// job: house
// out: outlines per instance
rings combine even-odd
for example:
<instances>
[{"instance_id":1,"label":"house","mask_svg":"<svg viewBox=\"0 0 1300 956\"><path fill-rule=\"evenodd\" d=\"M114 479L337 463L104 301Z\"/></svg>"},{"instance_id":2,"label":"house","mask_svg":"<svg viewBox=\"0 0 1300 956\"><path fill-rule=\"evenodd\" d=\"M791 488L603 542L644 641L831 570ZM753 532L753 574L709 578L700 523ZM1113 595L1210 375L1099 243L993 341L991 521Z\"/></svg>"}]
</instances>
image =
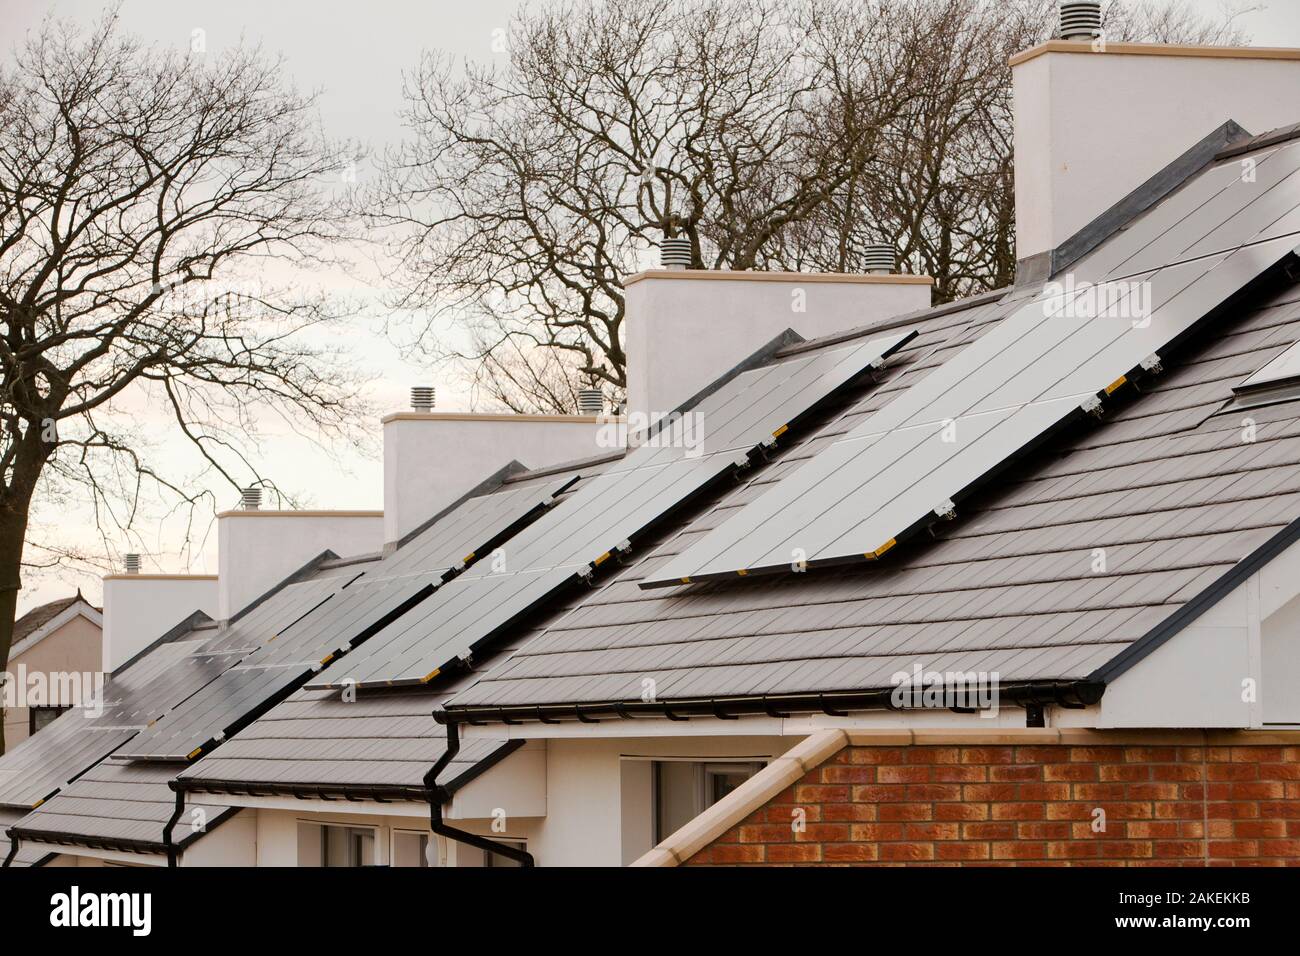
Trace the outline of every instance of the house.
<instances>
[{"instance_id":1,"label":"house","mask_svg":"<svg viewBox=\"0 0 1300 956\"><path fill-rule=\"evenodd\" d=\"M54 674L92 674L100 670L102 631L102 610L91 605L78 591L75 595L47 603L30 610L15 622L8 667L16 686L26 684L28 675L45 675L44 685L52 692L46 704L19 704L4 711L4 737L7 747L12 747L45 727L64 711L80 701L57 699L61 683Z\"/></svg>"},{"instance_id":2,"label":"house","mask_svg":"<svg viewBox=\"0 0 1300 956\"><path fill-rule=\"evenodd\" d=\"M515 865L1294 863L1300 856L1300 573L1300 127L1290 125L1300 81L1300 51L1127 45L1057 39L1014 58L1019 268L1015 286L936 308L903 305L929 288L915 277L653 271L628 280L631 416L655 422L623 448L565 463L503 462L451 502L439 500L375 554L324 550L224 621L193 615L172 627L109 685L100 717L63 716L44 735L0 759L0 801L14 864ZM716 324L706 349L663 330ZM419 481L397 476L407 508Z\"/></svg>"}]
</instances>

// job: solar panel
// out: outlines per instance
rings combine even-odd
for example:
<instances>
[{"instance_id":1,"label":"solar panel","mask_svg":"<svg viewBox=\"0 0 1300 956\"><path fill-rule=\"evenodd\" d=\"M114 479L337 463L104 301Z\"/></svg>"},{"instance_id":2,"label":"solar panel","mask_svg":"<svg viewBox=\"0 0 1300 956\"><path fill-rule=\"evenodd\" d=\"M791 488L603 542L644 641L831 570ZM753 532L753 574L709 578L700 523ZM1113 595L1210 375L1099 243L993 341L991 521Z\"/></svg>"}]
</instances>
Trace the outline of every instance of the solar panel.
<instances>
[{"instance_id":1,"label":"solar panel","mask_svg":"<svg viewBox=\"0 0 1300 956\"><path fill-rule=\"evenodd\" d=\"M428 681L455 659L464 657L563 589L580 585L596 568L632 546L637 538L713 483L734 473L795 422L902 347L917 334L909 330L832 350L819 351L742 373L697 404L685 418L665 422L645 443L571 495L564 503L511 540L498 561L484 562L381 631L361 649L333 666L308 687L335 687L348 680L362 686L416 684Z\"/></svg>"},{"instance_id":2,"label":"solar panel","mask_svg":"<svg viewBox=\"0 0 1300 956\"><path fill-rule=\"evenodd\" d=\"M1016 455L1034 446L1058 427L1094 408L1124 383L1158 367L1158 353L1183 337L1199 320L1255 278L1293 253L1300 193L1295 154L1283 158L1280 151L1270 158L1276 181L1244 183L1238 166L1215 168L1156 208L1152 222L1141 220L1111 244L1105 244L1075 268L1073 283L1044 291L717 528L640 583L643 588L879 558L902 539L946 515L964 495ZM1171 227L1179 233L1183 259L1134 275L1128 269L1153 263L1144 250L1165 243ZM1233 197L1239 215L1231 215L1225 195ZM1224 249L1225 242L1241 243L1243 235L1251 244ZM1187 222L1198 222L1200 231L1187 232Z\"/></svg>"},{"instance_id":3,"label":"solar panel","mask_svg":"<svg viewBox=\"0 0 1300 956\"><path fill-rule=\"evenodd\" d=\"M202 639L163 644L108 681L96 707L68 710L47 727L13 747L0 760L0 804L31 808L121 745L168 708L214 679L233 659L223 662L219 656L192 657L194 651L204 646Z\"/></svg>"},{"instance_id":4,"label":"solar panel","mask_svg":"<svg viewBox=\"0 0 1300 956\"><path fill-rule=\"evenodd\" d=\"M541 486L528 484L469 499L438 519L389 556L349 576L317 579L290 585L277 594L272 610L257 609L208 646L244 647L244 657L198 693L116 751L114 759L146 761L191 760L284 697L310 675L369 636L372 629L397 617L452 577L481 551L488 549L519 525L542 511L577 479L570 475Z\"/></svg>"}]
</instances>

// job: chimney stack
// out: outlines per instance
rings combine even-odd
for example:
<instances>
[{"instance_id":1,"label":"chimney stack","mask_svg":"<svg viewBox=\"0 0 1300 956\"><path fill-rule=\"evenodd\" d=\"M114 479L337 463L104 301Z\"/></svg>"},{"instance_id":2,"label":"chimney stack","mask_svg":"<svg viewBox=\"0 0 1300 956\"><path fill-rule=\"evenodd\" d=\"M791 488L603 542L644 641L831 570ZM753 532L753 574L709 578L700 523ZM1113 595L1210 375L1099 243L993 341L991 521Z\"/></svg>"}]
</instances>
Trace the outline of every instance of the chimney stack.
<instances>
[{"instance_id":1,"label":"chimney stack","mask_svg":"<svg viewBox=\"0 0 1300 956\"><path fill-rule=\"evenodd\" d=\"M1049 261L1051 252L1194 146L1204 150L1207 163L1217 149L1213 135L1231 121L1255 135L1295 123L1300 91L1300 50L1290 49L1115 43L1103 38L1097 3L1063 2L1058 38L1012 56L1017 260Z\"/></svg>"},{"instance_id":2,"label":"chimney stack","mask_svg":"<svg viewBox=\"0 0 1300 956\"><path fill-rule=\"evenodd\" d=\"M625 343L628 388L627 431L634 434L673 410L788 329L808 340L855 329L931 306L931 277L896 274L896 250L890 246L873 247L867 274L777 272L682 269L656 269L636 274L625 279Z\"/></svg>"}]
</instances>

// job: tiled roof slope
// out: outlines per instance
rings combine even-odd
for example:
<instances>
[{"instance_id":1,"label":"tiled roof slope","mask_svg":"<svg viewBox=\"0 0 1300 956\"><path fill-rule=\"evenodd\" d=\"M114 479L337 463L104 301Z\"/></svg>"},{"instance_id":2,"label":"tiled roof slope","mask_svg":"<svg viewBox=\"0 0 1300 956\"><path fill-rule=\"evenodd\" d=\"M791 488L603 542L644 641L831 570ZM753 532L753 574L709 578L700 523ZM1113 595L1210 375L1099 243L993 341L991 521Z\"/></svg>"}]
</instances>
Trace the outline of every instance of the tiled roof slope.
<instances>
[{"instance_id":1,"label":"tiled roof slope","mask_svg":"<svg viewBox=\"0 0 1300 956\"><path fill-rule=\"evenodd\" d=\"M447 695L423 692L382 693L359 691L356 701L344 703L339 692L303 690L281 704L180 776L187 790L227 792L236 791L294 793L304 797L337 794L359 795L360 789L388 799L422 799L424 776L445 751L446 731L430 715ZM452 789L468 771L509 747L505 741L467 740L437 782Z\"/></svg>"},{"instance_id":2,"label":"tiled roof slope","mask_svg":"<svg viewBox=\"0 0 1300 956\"><path fill-rule=\"evenodd\" d=\"M175 808L175 797L167 784L180 768L166 764L125 764L108 760L98 763L36 811L14 824L12 830L22 837L20 853L48 852L51 846L64 842L82 846L162 852L163 831ZM238 811L234 808L189 801L175 832L175 845L182 847L208 832ZM195 829L194 821L202 819L203 829Z\"/></svg>"},{"instance_id":3,"label":"tiled roof slope","mask_svg":"<svg viewBox=\"0 0 1300 956\"><path fill-rule=\"evenodd\" d=\"M20 845L18 852L10 863L10 867L24 867L37 865L53 854L49 848L37 845ZM7 835L7 829L23 815L22 811L13 810L8 808L0 808L0 862L8 858L12 845Z\"/></svg>"},{"instance_id":4,"label":"tiled roof slope","mask_svg":"<svg viewBox=\"0 0 1300 956\"><path fill-rule=\"evenodd\" d=\"M1216 416L1234 385L1300 338L1300 293L1292 287L1226 325L1195 350L1173 360L1147 390L1102 421L1019 462L988 490L963 503L959 520L939 529L940 541L901 547L880 565L646 592L635 583L670 555L678 553L890 397L912 377L978 336L1006 307L994 303L916 323L922 332L889 383L868 392L797 450L784 456L515 652L450 702L449 708L490 708L641 700L645 679L653 679L658 701L824 693L890 687L890 676L920 660L926 668L999 671L1002 681L1086 678L1300 515L1300 408L1293 404L1253 410L1259 440L1243 443L1240 414ZM1092 573L1094 548L1106 548L1107 574Z\"/></svg>"},{"instance_id":5,"label":"tiled roof slope","mask_svg":"<svg viewBox=\"0 0 1300 956\"><path fill-rule=\"evenodd\" d=\"M12 643L16 644L43 626L78 601L84 600L78 591L76 595L46 603L30 610L15 621L13 628Z\"/></svg>"}]
</instances>

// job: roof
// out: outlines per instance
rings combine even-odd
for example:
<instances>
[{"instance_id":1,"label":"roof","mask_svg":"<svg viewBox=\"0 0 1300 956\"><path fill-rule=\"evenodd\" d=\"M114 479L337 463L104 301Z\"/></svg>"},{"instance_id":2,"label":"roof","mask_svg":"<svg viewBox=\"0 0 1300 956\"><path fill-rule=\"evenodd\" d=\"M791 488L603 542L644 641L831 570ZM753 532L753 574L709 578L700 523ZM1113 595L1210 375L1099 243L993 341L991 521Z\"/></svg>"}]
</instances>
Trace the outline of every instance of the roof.
<instances>
[{"instance_id":1,"label":"roof","mask_svg":"<svg viewBox=\"0 0 1300 956\"><path fill-rule=\"evenodd\" d=\"M286 794L303 797L395 799L428 799L423 777L445 752L446 730L431 716L435 708L469 678L465 675L433 688L420 687L397 692L353 688L354 699L345 702L342 690L301 689L179 774L178 780L186 790L238 794ZM445 528L463 528L465 514L496 515L489 523L498 524L506 513L478 505L468 510L453 506L408 536L391 561L407 573L420 566L441 567L444 548L430 548L430 542L446 539ZM511 470L498 489L504 502L526 488L544 494L559 488L560 499L572 494L620 455L603 457L533 471ZM452 792L514 750L518 743L494 740L466 740L437 783ZM343 657L322 673L321 680L342 680L352 667L348 657ZM444 531L435 530L443 517Z\"/></svg>"},{"instance_id":2,"label":"roof","mask_svg":"<svg viewBox=\"0 0 1300 956\"><path fill-rule=\"evenodd\" d=\"M53 855L48 848L32 845L20 845L18 852L9 865L16 867L23 867L39 865L45 862ZM22 816L22 812L0 807L0 863L8 858L12 845L7 833L8 828Z\"/></svg>"},{"instance_id":3,"label":"roof","mask_svg":"<svg viewBox=\"0 0 1300 956\"><path fill-rule=\"evenodd\" d=\"M20 835L22 852L39 852L39 845L72 845L132 852L165 852L164 829L175 811L175 796L167 785L179 768L163 765L129 765L106 760L95 765L37 810L11 825L11 835ZM181 848L211 831L239 810L202 801L188 801L176 833L176 845Z\"/></svg>"},{"instance_id":4,"label":"roof","mask_svg":"<svg viewBox=\"0 0 1300 956\"><path fill-rule=\"evenodd\" d=\"M340 692L303 690L281 704L215 751L178 776L186 791L253 794L286 794L306 798L428 799L424 777L445 751L446 730L431 715L447 694L372 692L359 690L355 701L345 703ZM451 793L515 749L522 741L467 739L438 782Z\"/></svg>"},{"instance_id":5,"label":"roof","mask_svg":"<svg viewBox=\"0 0 1300 956\"><path fill-rule=\"evenodd\" d=\"M431 717L435 699L370 695L348 704L336 693L295 692L295 675L309 676L320 655L319 641L357 640L392 601L372 602L366 588L392 589L416 578L446 581L474 558L473 548L486 549L544 508L551 496L577 482L577 474L523 474L509 466L496 476L489 493L467 496L414 531L392 554L357 563L319 556L220 627L187 621L120 670L107 687L105 713L89 720L79 712L61 716L52 727L0 759L0 803L30 811L9 826L27 844L69 844L143 852L162 852L165 827L175 808L170 784L199 752L219 754L192 789L214 792L266 792L288 781L295 791L377 797L426 799L423 777L445 751L445 732ZM483 740L464 747L440 784L454 789L518 746ZM189 800L187 812L202 808L211 827L234 810ZM241 736L237 732L259 717L255 730ZM598 472L602 462L581 467ZM189 754L194 739L203 743Z\"/></svg>"},{"instance_id":6,"label":"roof","mask_svg":"<svg viewBox=\"0 0 1300 956\"><path fill-rule=\"evenodd\" d=\"M99 625L101 609L94 607L78 591L75 595L50 602L32 609L15 621L9 655L11 660L30 649L55 630L63 620L80 613Z\"/></svg>"},{"instance_id":7,"label":"roof","mask_svg":"<svg viewBox=\"0 0 1300 956\"><path fill-rule=\"evenodd\" d=\"M1115 676L1111 664L1154 646L1181 608L1200 607L1240 569L1287 533L1300 513L1300 407L1288 402L1252 411L1258 440L1242 442L1240 417L1220 416L1233 386L1300 339L1300 291L1288 277L1259 280L1172 351L1161 350L1163 374L1115 396L1100 420L1087 418L1010 462L1010 467L960 505L957 520L937 525L875 564L644 591L639 583L934 369L979 339L1036 289L912 319L920 335L891 366L887 381L863 388L815 429L646 555L631 561L580 604L557 618L448 702L446 720L556 718L656 711L708 713L829 709L893 688L892 676L921 660L927 669L999 672L1003 688L1017 681L1029 687L1076 681L1082 687ZM1089 254L1105 261L1156 254L1132 249L1143 231L1130 228ZM1167 221L1156 237L1169 251L1195 246L1203 234ZM1106 550L1106 573L1092 570L1098 547ZM655 704L641 702L647 680L655 690ZM1145 215L1170 217L1159 203Z\"/></svg>"}]
</instances>

